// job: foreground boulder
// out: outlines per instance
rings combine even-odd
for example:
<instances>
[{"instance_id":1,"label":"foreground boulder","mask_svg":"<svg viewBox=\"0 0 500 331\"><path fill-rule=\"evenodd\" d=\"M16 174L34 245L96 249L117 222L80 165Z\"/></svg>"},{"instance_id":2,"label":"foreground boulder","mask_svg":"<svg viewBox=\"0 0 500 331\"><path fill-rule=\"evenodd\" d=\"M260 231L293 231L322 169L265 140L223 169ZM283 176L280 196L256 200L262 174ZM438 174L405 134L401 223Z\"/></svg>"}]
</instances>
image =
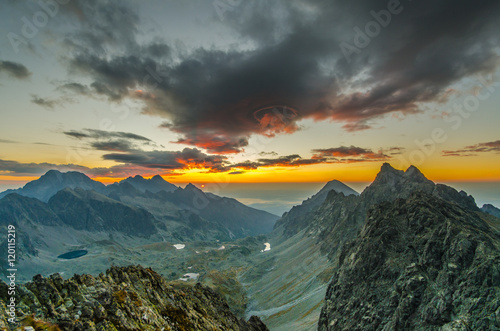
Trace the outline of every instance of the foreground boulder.
<instances>
[{"instance_id":1,"label":"foreground boulder","mask_svg":"<svg viewBox=\"0 0 500 331\"><path fill-rule=\"evenodd\" d=\"M169 284L153 270L139 266L113 267L104 274L95 277L88 275L77 275L65 281L58 273L46 278L39 275L35 276L32 281L17 288L17 325L28 325L35 329L60 330L83 330L87 331L98 330L258 330L269 330L258 318L253 316L248 322L238 318L230 310L225 300L212 290L199 284L195 286ZM0 281L0 296L1 300L0 327L12 327L5 314L5 302L7 302L7 285Z\"/></svg>"}]
</instances>

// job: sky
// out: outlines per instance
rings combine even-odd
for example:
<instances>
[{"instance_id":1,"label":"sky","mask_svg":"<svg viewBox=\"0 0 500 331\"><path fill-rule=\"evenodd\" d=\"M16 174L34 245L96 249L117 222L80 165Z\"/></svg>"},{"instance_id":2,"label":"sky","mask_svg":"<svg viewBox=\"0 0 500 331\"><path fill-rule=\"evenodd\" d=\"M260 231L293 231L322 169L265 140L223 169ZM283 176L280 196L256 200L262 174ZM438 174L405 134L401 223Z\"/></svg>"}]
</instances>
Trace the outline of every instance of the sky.
<instances>
[{"instance_id":1,"label":"sky","mask_svg":"<svg viewBox=\"0 0 500 331\"><path fill-rule=\"evenodd\" d=\"M241 0L143 1L107 0L4 0L0 4L0 188L16 188L52 169L80 171L107 184L137 174L148 177L159 174L172 183L204 183L222 185L229 183L322 183L334 179L355 183L371 182L384 161L401 170L415 164L432 181L500 183L500 110L500 46L500 2L448 0L436 1Z\"/></svg>"}]
</instances>

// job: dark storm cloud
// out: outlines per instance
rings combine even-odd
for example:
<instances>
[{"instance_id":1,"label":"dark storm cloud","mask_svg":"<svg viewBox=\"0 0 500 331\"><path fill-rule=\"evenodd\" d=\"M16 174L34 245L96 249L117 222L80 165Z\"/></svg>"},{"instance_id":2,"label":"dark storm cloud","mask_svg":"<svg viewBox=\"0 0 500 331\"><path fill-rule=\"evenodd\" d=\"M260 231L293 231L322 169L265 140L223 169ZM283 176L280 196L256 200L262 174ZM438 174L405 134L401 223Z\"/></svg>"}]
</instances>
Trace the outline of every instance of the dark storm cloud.
<instances>
[{"instance_id":1,"label":"dark storm cloud","mask_svg":"<svg viewBox=\"0 0 500 331\"><path fill-rule=\"evenodd\" d=\"M365 162L382 161L390 159L392 156L387 155L382 151L374 152L369 149L353 146L348 147L343 146L339 147L324 149L316 149L312 150L313 156L310 158L303 158L299 155L295 154L273 158L261 158L254 161L245 161L230 165L231 168L243 169L247 170L260 168L263 167L294 167L326 163L344 163ZM401 152L399 147L389 148L391 154Z\"/></svg>"},{"instance_id":2,"label":"dark storm cloud","mask_svg":"<svg viewBox=\"0 0 500 331\"><path fill-rule=\"evenodd\" d=\"M316 149L312 150L314 154L312 158L315 159L325 159L334 158L335 160L346 161L381 161L389 159L389 156L385 154L381 151L377 152L373 152L372 150L354 146L346 147L345 145L340 147L324 149Z\"/></svg>"},{"instance_id":3,"label":"dark storm cloud","mask_svg":"<svg viewBox=\"0 0 500 331\"><path fill-rule=\"evenodd\" d=\"M103 155L103 159L147 168L175 170L178 169L204 169L216 172L228 170L226 158L222 156L206 154L195 148L185 148L181 151L147 151L137 150L126 153L112 153Z\"/></svg>"},{"instance_id":4,"label":"dark storm cloud","mask_svg":"<svg viewBox=\"0 0 500 331\"><path fill-rule=\"evenodd\" d=\"M93 52L98 53L103 55L107 52L109 47L121 48L122 50L137 49L138 47L135 38L138 31L139 21L138 8L132 6L130 2L115 0L108 1L92 0L73 0L66 5L60 7L61 10L72 15L76 20L75 25L79 22L79 29L67 35L64 41L68 46L75 50L89 49Z\"/></svg>"},{"instance_id":5,"label":"dark storm cloud","mask_svg":"<svg viewBox=\"0 0 500 331\"><path fill-rule=\"evenodd\" d=\"M89 95L90 91L89 87L86 86L82 84L74 82L68 82L58 86L58 89L63 91L70 92L71 92L78 95Z\"/></svg>"},{"instance_id":6,"label":"dark storm cloud","mask_svg":"<svg viewBox=\"0 0 500 331\"><path fill-rule=\"evenodd\" d=\"M489 152L500 153L500 140L495 141L482 143L474 145L468 146L462 149L453 151L446 150L442 152L444 156L474 156L478 153L485 153Z\"/></svg>"},{"instance_id":7,"label":"dark storm cloud","mask_svg":"<svg viewBox=\"0 0 500 331\"><path fill-rule=\"evenodd\" d=\"M148 45L146 45L143 49L143 51L147 53L149 56L157 58L163 58L168 57L171 53L171 48L167 45L161 42L155 42Z\"/></svg>"},{"instance_id":8,"label":"dark storm cloud","mask_svg":"<svg viewBox=\"0 0 500 331\"><path fill-rule=\"evenodd\" d=\"M151 142L151 140L143 136L132 133L127 132L113 131L108 131L92 129L84 129L79 131L75 130L68 131L62 132L66 135L75 138L80 139L84 138L103 139L120 138L140 141L147 142Z\"/></svg>"},{"instance_id":9,"label":"dark storm cloud","mask_svg":"<svg viewBox=\"0 0 500 331\"><path fill-rule=\"evenodd\" d=\"M331 163L326 158L318 159L303 159L300 155L294 154L292 155L283 156L271 159L269 158L262 158L255 161L246 161L237 163L231 165L231 168L235 168L239 169L250 170L257 169L263 167L298 167L308 165L318 164L328 162L326 163Z\"/></svg>"},{"instance_id":10,"label":"dark storm cloud","mask_svg":"<svg viewBox=\"0 0 500 331\"><path fill-rule=\"evenodd\" d=\"M26 79L31 76L32 73L23 65L19 63L8 61L4 61L0 60L0 73L4 72L5 73L9 76L18 79Z\"/></svg>"},{"instance_id":11,"label":"dark storm cloud","mask_svg":"<svg viewBox=\"0 0 500 331\"><path fill-rule=\"evenodd\" d=\"M179 134L178 142L203 148L211 153L233 153L243 151L253 133L271 136L298 131L297 121L306 118L344 122L344 130L351 131L370 129L374 119L396 111L405 115L421 112L421 103L445 101L447 87L463 78L495 70L499 63L496 48L499 44L500 2L493 0L475 2L462 0L424 1L393 1L398 9L384 27L360 44L361 37L355 28L365 31L368 22L377 22L373 15L388 9L388 1L354 1L297 1L245 2L223 20L240 35L242 41L251 43L255 48L223 50L199 48L189 52L178 53L176 61L171 60L176 48L161 41L142 45L137 41L140 19L132 8L123 2L111 1L105 3L76 1L67 8L81 20L81 28L66 38L75 55L68 59L71 69L88 75L95 81L90 85L94 93L106 96L114 102L128 97L144 102L143 113L167 118L167 122L162 126ZM352 54L344 54L346 44L357 48Z\"/></svg>"},{"instance_id":12,"label":"dark storm cloud","mask_svg":"<svg viewBox=\"0 0 500 331\"><path fill-rule=\"evenodd\" d=\"M72 130L63 132L64 135L77 139L86 141L88 144L88 148L95 150L111 152L134 152L141 149L144 146L156 146L156 144L148 138L143 136L128 132L98 130L94 129L84 129L80 130Z\"/></svg>"},{"instance_id":13,"label":"dark storm cloud","mask_svg":"<svg viewBox=\"0 0 500 331\"><path fill-rule=\"evenodd\" d=\"M105 151L124 152L131 151L134 149L134 145L128 141L126 140L110 140L108 141L99 141L91 143L90 145L93 149L98 150Z\"/></svg>"}]
</instances>

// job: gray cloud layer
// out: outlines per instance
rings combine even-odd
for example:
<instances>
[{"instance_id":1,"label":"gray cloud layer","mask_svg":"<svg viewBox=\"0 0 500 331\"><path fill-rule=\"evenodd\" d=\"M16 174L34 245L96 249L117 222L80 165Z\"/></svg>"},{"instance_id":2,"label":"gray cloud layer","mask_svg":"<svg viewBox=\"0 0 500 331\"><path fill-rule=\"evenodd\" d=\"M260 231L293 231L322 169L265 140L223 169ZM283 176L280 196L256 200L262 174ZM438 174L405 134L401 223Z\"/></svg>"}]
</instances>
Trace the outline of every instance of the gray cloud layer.
<instances>
[{"instance_id":1,"label":"gray cloud layer","mask_svg":"<svg viewBox=\"0 0 500 331\"><path fill-rule=\"evenodd\" d=\"M474 145L468 146L462 149L452 151L448 150L443 151L443 156L474 156L478 153L487 153L489 152L500 153L500 140L495 141L482 143Z\"/></svg>"},{"instance_id":2,"label":"gray cloud layer","mask_svg":"<svg viewBox=\"0 0 500 331\"><path fill-rule=\"evenodd\" d=\"M18 79L26 79L30 77L32 73L23 65L19 63L8 61L4 61L0 60L0 73L4 72L11 77Z\"/></svg>"}]
</instances>

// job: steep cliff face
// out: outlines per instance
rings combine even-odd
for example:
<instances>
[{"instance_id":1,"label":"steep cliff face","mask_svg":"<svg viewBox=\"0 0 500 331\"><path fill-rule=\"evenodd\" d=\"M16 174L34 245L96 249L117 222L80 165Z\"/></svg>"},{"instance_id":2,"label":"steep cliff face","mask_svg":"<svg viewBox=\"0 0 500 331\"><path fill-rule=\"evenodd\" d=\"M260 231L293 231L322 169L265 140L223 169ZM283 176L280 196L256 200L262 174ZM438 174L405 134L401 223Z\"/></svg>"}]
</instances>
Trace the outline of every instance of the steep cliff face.
<instances>
[{"instance_id":1,"label":"steep cliff face","mask_svg":"<svg viewBox=\"0 0 500 331\"><path fill-rule=\"evenodd\" d=\"M344 192L336 187L327 191L327 195L320 200L313 197L307 200L287 213L277 222L274 230L269 239L273 248L261 265L265 267L265 272L260 271L261 267L254 273L246 273L254 275L250 289L253 302L252 313L258 314L271 327L275 326L299 330L309 323L310 317L315 316L314 324L316 326L326 293L326 286L338 265L338 255L348 243L358 237L365 223L368 210L378 203L389 202L410 197L412 193L417 191L424 192L434 199L443 199L453 205L460 206L472 215L480 214L473 198L448 186L436 184L429 180L415 167L410 167L405 171L393 169L387 162L382 167L374 182L359 195ZM490 226L495 226L495 220L486 220Z\"/></svg>"},{"instance_id":2,"label":"steep cliff face","mask_svg":"<svg viewBox=\"0 0 500 331\"><path fill-rule=\"evenodd\" d=\"M95 231L120 231L126 234L141 236L148 236L159 232L154 225L154 218L152 214L143 209L123 204L93 191L88 191L81 189L69 189L67 188L60 191L50 198L48 204L54 212L61 220L64 224L78 230Z\"/></svg>"},{"instance_id":3,"label":"steep cliff face","mask_svg":"<svg viewBox=\"0 0 500 331\"><path fill-rule=\"evenodd\" d=\"M292 236L308 225L308 220L317 208L321 206L331 192L340 193L346 196L360 196L357 192L341 182L336 180L332 180L325 185L320 191L308 199L303 201L302 204L292 207L292 209L284 214L276 223L274 227L277 228L283 227L285 236Z\"/></svg>"},{"instance_id":4,"label":"steep cliff face","mask_svg":"<svg viewBox=\"0 0 500 331\"><path fill-rule=\"evenodd\" d=\"M500 328L500 235L483 221L482 215L469 209L422 192L417 192L404 199L381 203L370 210L358 237L344 246L337 257L338 266L334 270L332 281L329 285L318 325L319 330L400 330L407 329L430 330L495 330Z\"/></svg>"},{"instance_id":5,"label":"steep cliff face","mask_svg":"<svg viewBox=\"0 0 500 331\"><path fill-rule=\"evenodd\" d=\"M323 204L301 219L303 223L298 225L292 222L286 222L282 225L285 230L305 228L308 234L316 236L323 252L333 260L338 250L346 241L353 239L359 232L364 223L367 211L373 206L381 202L390 201L400 198L407 198L414 192L419 191L461 206L472 212L480 211L473 198L464 192L459 192L453 188L442 184L436 184L426 178L416 167L412 166L405 171L393 169L389 164L385 163L372 184L363 191L359 196L351 195L346 196L342 193L330 191Z\"/></svg>"},{"instance_id":6,"label":"steep cliff face","mask_svg":"<svg viewBox=\"0 0 500 331\"><path fill-rule=\"evenodd\" d=\"M20 325L38 326L51 327L55 330L83 330L87 331L100 330L246 330L269 330L257 317L253 317L247 322L237 318L230 310L225 300L209 288L199 285L193 286L169 284L153 270L137 266L121 267L113 267L104 274L95 277L88 275L77 275L65 281L57 273L46 279L39 275L34 277L32 281L17 288L17 319ZM7 299L7 284L0 282L0 294L2 309L0 313L0 327L6 327L8 323L4 303Z\"/></svg>"}]
</instances>

